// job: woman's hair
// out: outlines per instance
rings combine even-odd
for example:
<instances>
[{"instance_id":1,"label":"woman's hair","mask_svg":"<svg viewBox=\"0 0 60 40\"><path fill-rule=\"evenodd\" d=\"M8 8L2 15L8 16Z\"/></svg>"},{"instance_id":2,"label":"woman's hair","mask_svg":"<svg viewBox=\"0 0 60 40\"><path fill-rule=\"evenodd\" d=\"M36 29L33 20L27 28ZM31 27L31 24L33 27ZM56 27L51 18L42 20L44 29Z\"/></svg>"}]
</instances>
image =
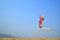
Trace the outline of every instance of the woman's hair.
<instances>
[{"instance_id":1,"label":"woman's hair","mask_svg":"<svg viewBox=\"0 0 60 40\"><path fill-rule=\"evenodd\" d=\"M44 18L41 19L44 20Z\"/></svg>"}]
</instances>

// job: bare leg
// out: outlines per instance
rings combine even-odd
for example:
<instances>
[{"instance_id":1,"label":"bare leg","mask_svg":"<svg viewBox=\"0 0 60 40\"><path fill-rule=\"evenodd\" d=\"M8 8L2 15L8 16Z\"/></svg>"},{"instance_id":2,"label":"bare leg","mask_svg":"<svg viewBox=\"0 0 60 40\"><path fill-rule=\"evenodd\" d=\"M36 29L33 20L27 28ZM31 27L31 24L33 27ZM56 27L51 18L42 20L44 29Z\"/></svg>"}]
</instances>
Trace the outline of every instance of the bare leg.
<instances>
[{"instance_id":1,"label":"bare leg","mask_svg":"<svg viewBox=\"0 0 60 40\"><path fill-rule=\"evenodd\" d=\"M35 36L39 35L38 34L38 32L40 28L38 27L36 30Z\"/></svg>"},{"instance_id":2,"label":"bare leg","mask_svg":"<svg viewBox=\"0 0 60 40\"><path fill-rule=\"evenodd\" d=\"M44 28L44 27L41 29L46 30L51 30L51 28Z\"/></svg>"}]
</instances>

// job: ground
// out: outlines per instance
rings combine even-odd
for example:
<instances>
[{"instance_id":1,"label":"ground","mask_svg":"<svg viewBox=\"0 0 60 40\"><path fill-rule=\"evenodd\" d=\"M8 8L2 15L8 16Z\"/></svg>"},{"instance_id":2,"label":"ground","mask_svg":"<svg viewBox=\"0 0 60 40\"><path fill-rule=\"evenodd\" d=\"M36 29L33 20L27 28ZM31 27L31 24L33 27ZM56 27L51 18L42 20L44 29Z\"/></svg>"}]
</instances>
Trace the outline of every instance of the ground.
<instances>
[{"instance_id":1,"label":"ground","mask_svg":"<svg viewBox=\"0 0 60 40\"><path fill-rule=\"evenodd\" d=\"M60 40L60 38L0 38L0 40Z\"/></svg>"}]
</instances>

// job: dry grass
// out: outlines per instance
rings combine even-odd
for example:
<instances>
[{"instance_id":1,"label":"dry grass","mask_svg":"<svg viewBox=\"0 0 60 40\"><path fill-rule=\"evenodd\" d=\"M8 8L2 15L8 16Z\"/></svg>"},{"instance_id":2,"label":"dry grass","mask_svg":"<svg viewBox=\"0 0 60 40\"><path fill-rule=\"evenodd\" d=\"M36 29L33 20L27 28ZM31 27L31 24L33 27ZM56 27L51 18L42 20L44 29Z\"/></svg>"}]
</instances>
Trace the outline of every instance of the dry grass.
<instances>
[{"instance_id":1,"label":"dry grass","mask_svg":"<svg viewBox=\"0 0 60 40\"><path fill-rule=\"evenodd\" d=\"M0 40L60 40L60 38L0 38Z\"/></svg>"}]
</instances>

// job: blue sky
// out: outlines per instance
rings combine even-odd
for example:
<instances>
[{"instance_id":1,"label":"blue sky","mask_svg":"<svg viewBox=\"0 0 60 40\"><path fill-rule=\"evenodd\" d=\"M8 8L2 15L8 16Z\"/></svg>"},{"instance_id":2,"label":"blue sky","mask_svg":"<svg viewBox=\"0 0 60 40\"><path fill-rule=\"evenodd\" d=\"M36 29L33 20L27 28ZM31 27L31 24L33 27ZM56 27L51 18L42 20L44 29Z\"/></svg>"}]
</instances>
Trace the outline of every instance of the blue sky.
<instances>
[{"instance_id":1,"label":"blue sky","mask_svg":"<svg viewBox=\"0 0 60 40\"><path fill-rule=\"evenodd\" d=\"M12 35L16 37L24 38L27 37L27 38L30 37L36 37L34 36L35 32L35 31L38 26L39 15L43 12L44 13L44 17L43 26L46 27L52 28L53 29L49 31L43 30L40 29L38 33L38 37L41 37L39 38L43 37L47 38L45 37L51 37L52 38L53 37L58 38L59 37L60 39L60 35L58 34L60 34L59 29L60 31L59 27L60 29L60 0L0 0L0 33L4 34L2 33Z\"/></svg>"}]
</instances>

